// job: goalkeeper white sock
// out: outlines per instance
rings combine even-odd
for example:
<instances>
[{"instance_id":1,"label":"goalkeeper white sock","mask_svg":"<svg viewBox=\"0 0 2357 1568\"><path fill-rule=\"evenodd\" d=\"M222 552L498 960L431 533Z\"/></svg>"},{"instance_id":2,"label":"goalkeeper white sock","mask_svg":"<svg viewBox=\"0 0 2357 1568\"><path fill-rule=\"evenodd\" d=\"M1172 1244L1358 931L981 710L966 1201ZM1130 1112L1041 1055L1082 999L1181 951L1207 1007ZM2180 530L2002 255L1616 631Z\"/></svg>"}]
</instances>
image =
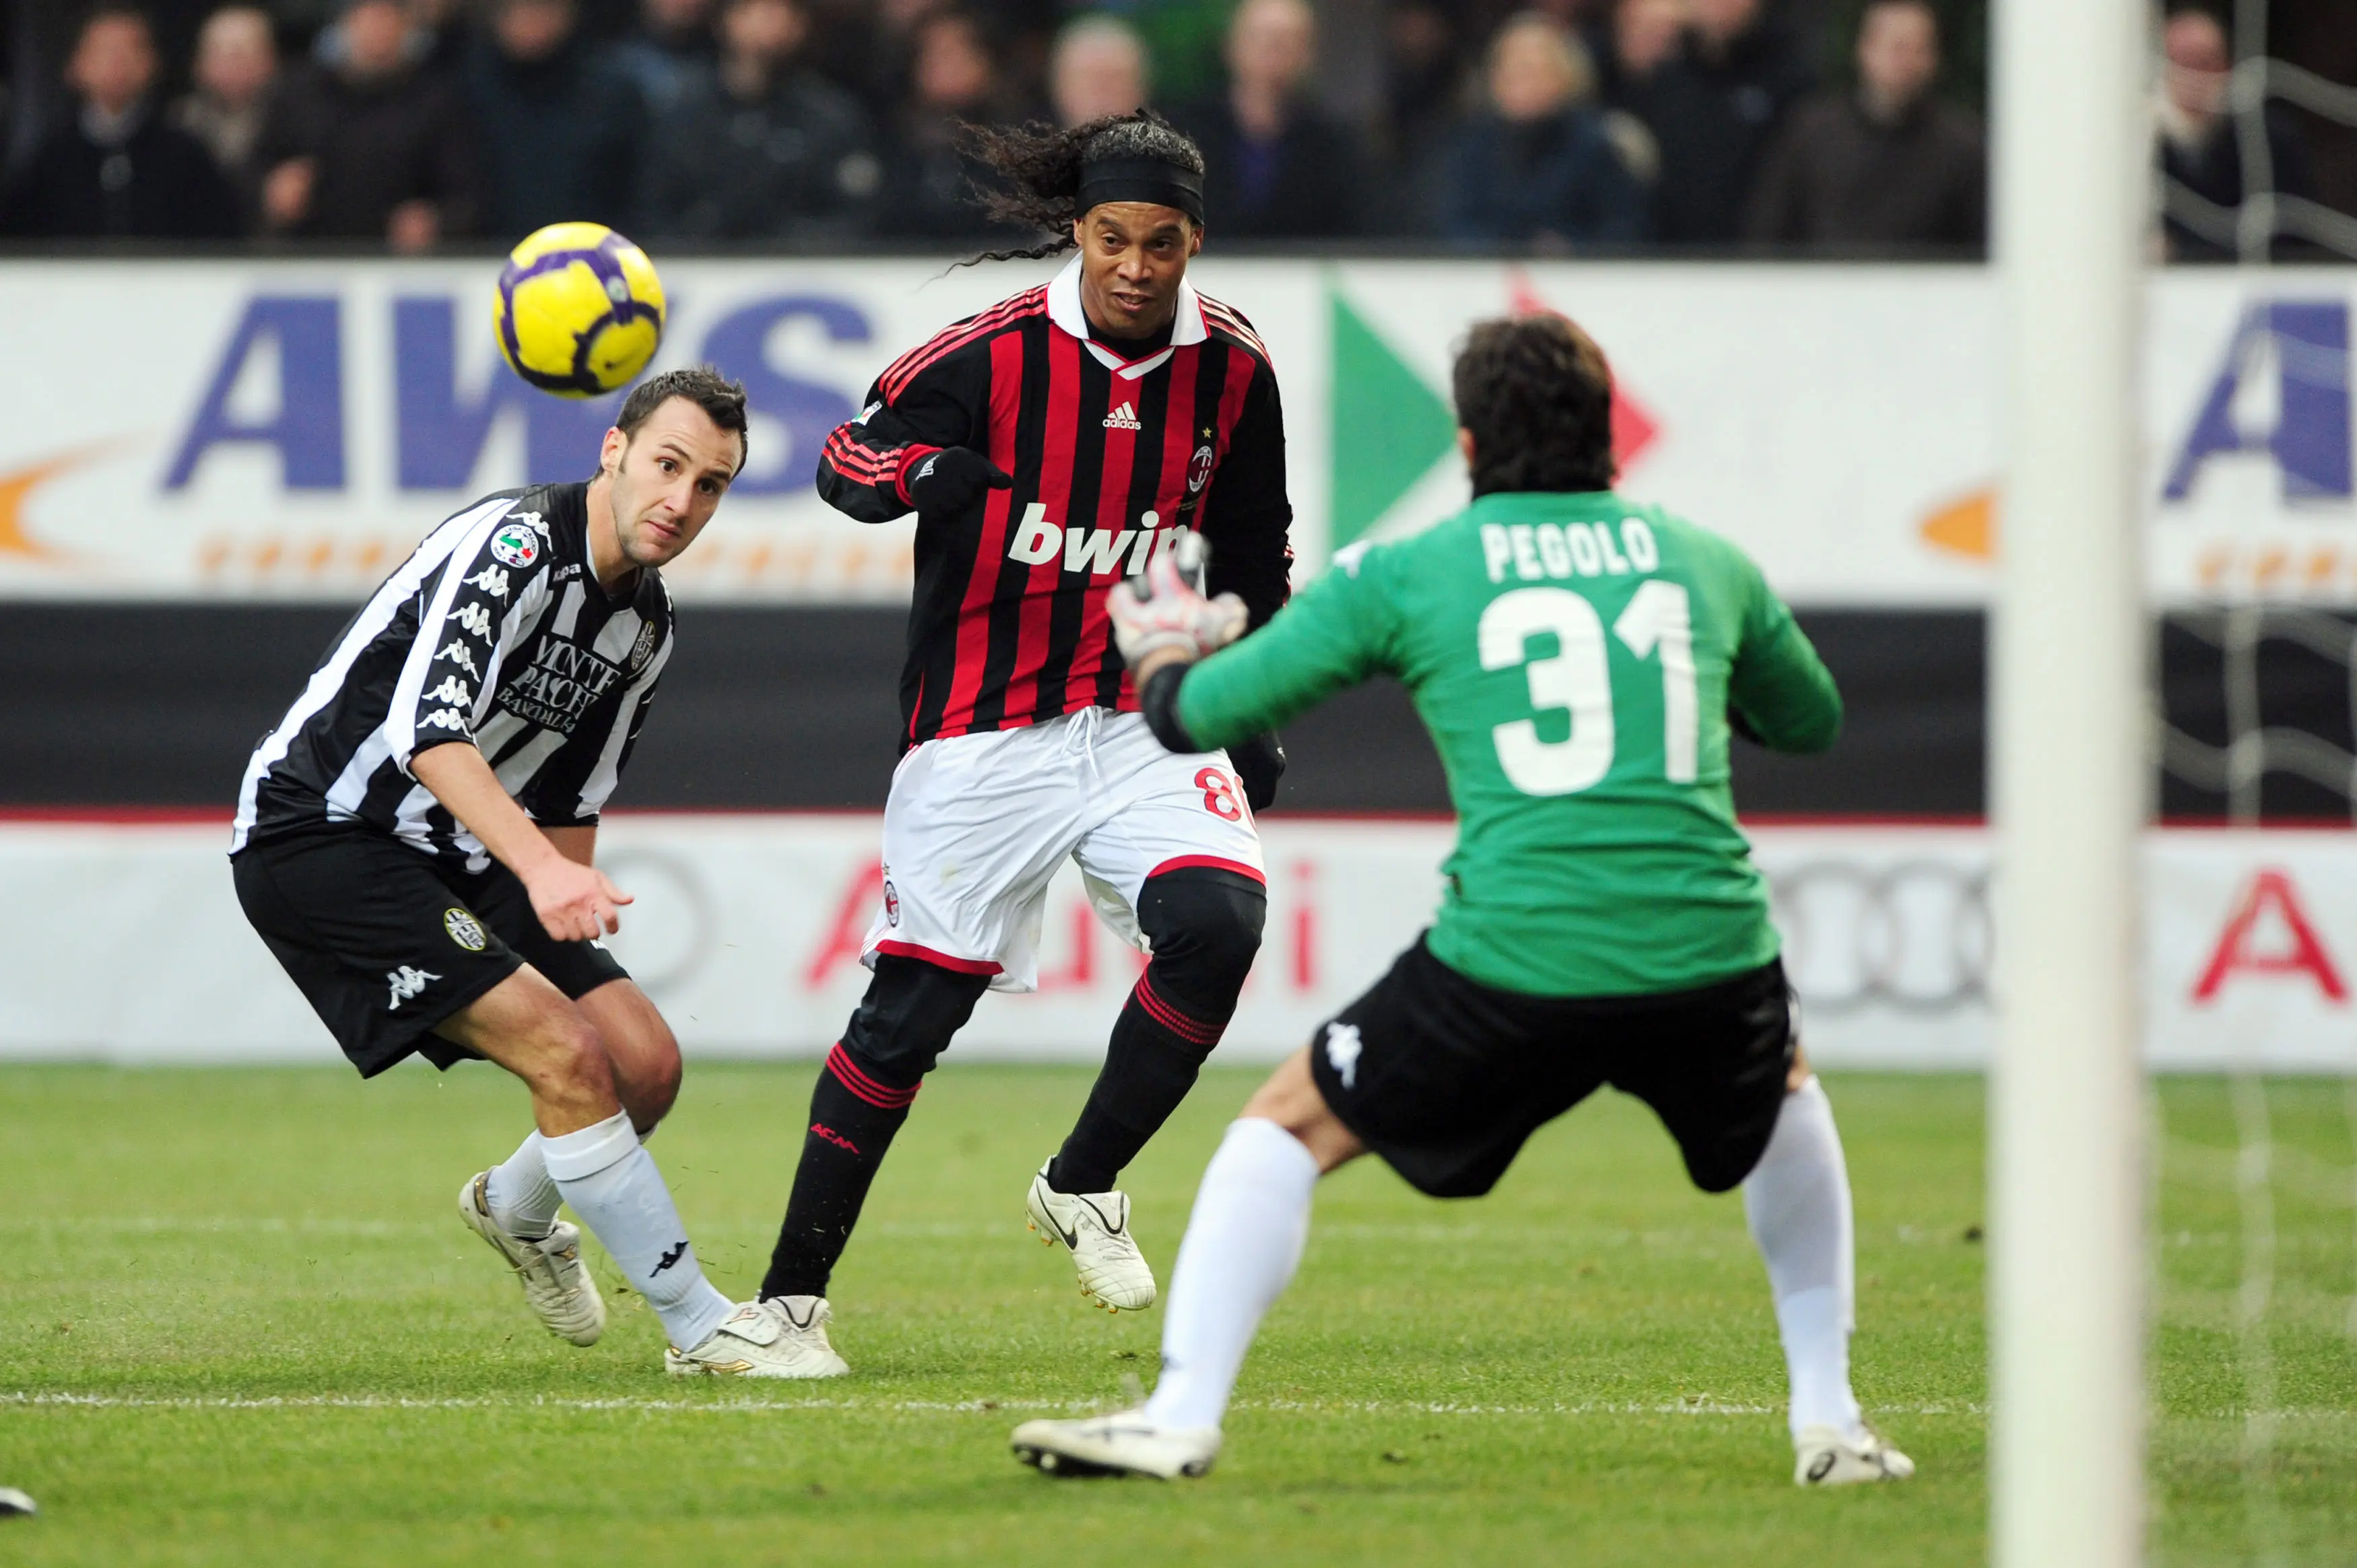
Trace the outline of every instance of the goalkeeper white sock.
<instances>
[{"instance_id":1,"label":"goalkeeper white sock","mask_svg":"<svg viewBox=\"0 0 2357 1568\"><path fill-rule=\"evenodd\" d=\"M705 1340L736 1308L705 1279L672 1197L651 1156L641 1146L626 1112L590 1126L542 1142L545 1168L563 1196L613 1257L628 1284L644 1296L659 1316L673 1346L686 1350Z\"/></svg>"},{"instance_id":2,"label":"goalkeeper white sock","mask_svg":"<svg viewBox=\"0 0 2357 1568\"><path fill-rule=\"evenodd\" d=\"M1743 1187L1748 1224L1768 1268L1791 1381L1790 1428L1796 1437L1804 1427L1821 1425L1849 1433L1861 1418L1849 1381L1848 1346L1854 1325L1854 1249L1851 1202L1842 1147L1828 1099L1814 1075L1785 1097L1768 1148Z\"/></svg>"},{"instance_id":3,"label":"goalkeeper white sock","mask_svg":"<svg viewBox=\"0 0 2357 1568\"><path fill-rule=\"evenodd\" d=\"M1304 1250L1313 1190L1320 1174L1315 1158L1302 1143L1274 1122L1252 1117L1233 1122L1202 1177L1174 1269L1162 1342L1163 1372L1145 1411L1150 1420L1176 1427L1220 1427L1237 1376L1262 1317L1289 1283Z\"/></svg>"},{"instance_id":4,"label":"goalkeeper white sock","mask_svg":"<svg viewBox=\"0 0 2357 1568\"><path fill-rule=\"evenodd\" d=\"M538 1240L551 1233L563 1199L548 1173L543 1151L544 1136L535 1129L506 1161L490 1170L484 1192L493 1222L511 1236Z\"/></svg>"}]
</instances>

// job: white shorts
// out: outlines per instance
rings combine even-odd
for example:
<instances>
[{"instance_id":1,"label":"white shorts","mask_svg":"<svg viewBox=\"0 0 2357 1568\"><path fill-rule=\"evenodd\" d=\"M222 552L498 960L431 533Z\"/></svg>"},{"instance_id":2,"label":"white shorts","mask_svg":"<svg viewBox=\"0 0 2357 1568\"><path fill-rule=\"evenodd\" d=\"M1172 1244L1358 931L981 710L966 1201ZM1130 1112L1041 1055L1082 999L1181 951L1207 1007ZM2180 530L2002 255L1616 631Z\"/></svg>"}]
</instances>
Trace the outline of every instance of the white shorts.
<instances>
[{"instance_id":1,"label":"white shorts","mask_svg":"<svg viewBox=\"0 0 2357 1568\"><path fill-rule=\"evenodd\" d=\"M1036 989L1043 911L1051 879L1067 855L1076 862L1099 916L1114 933L1144 950L1149 949L1133 911L1144 883L1157 873L1188 866L1217 866L1265 882L1261 848L1249 808L1224 752L1174 755L1157 742L1141 715L1092 707L1033 726L928 741L900 758L885 811L883 906L864 941L864 962L882 952L920 958L951 969L990 975L992 990L1027 993Z\"/></svg>"}]
</instances>

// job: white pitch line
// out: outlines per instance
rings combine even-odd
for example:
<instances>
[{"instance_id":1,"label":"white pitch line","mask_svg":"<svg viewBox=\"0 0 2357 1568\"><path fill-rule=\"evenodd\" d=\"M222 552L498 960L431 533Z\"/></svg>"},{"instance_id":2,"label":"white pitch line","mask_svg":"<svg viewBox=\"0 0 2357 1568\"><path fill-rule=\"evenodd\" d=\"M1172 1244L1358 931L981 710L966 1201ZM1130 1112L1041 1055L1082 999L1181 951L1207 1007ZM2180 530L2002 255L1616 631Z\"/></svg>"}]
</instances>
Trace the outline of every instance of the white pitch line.
<instances>
[{"instance_id":1,"label":"white pitch line","mask_svg":"<svg viewBox=\"0 0 2357 1568\"><path fill-rule=\"evenodd\" d=\"M124 1396L58 1392L0 1391L0 1406L78 1409L266 1410L626 1410L733 1412L813 1410L906 1413L930 1412L1060 1412L1089 1413L1103 1408L1102 1402L1055 1402L1005 1400L929 1401L847 1398L702 1401L645 1397L580 1399L545 1396L420 1398L394 1396ZM1707 1401L1650 1404L1629 1402L1576 1402L1492 1404L1435 1402L1242 1400L1232 1407L1239 1411L1303 1413L1447 1415L1477 1417L1566 1415L1668 1415L1740 1417L1781 1415L1781 1407ZM1877 1408L1881 1413L1927 1417L1983 1416L1986 1408L1977 1402Z\"/></svg>"}]
</instances>

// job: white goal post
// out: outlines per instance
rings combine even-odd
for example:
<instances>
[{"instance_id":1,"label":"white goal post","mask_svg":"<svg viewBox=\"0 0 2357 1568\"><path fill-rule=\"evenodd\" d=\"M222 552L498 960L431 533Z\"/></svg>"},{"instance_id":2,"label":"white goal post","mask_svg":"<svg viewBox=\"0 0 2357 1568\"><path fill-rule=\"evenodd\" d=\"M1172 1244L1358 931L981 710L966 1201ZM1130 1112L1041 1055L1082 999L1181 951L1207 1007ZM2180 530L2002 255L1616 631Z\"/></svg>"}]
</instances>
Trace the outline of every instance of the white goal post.
<instances>
[{"instance_id":1,"label":"white goal post","mask_svg":"<svg viewBox=\"0 0 2357 1568\"><path fill-rule=\"evenodd\" d=\"M2137 834L2147 812L2145 594L2136 537L2135 364L2152 186L2147 0L1999 0L1995 19L1996 251L2004 285L2008 373L2001 583L1993 628L1993 800L1999 868L1998 1047L1990 1087L1991 1545L1998 1568L2128 1568L2142 1558L2146 1159L2137 1036Z\"/></svg>"}]
</instances>

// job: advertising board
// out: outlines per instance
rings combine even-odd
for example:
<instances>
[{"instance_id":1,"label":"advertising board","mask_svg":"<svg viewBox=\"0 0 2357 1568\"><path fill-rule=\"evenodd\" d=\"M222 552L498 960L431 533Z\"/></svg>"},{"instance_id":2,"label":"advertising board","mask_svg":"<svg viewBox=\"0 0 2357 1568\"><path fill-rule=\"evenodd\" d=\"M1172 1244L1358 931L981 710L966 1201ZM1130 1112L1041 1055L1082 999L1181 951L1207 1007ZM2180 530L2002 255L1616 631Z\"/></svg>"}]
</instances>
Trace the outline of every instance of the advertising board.
<instances>
[{"instance_id":1,"label":"advertising board","mask_svg":"<svg viewBox=\"0 0 2357 1568\"><path fill-rule=\"evenodd\" d=\"M230 887L224 823L0 822L0 877L14 894L0 916L0 1057L182 1062L336 1062L334 1046L246 925ZM613 949L658 1001L693 1058L818 1056L832 1045L866 985L858 948L881 897L877 820L865 815L646 814L615 814L601 835L600 861L634 897ZM2166 831L2147 841L2145 995L2147 1058L2158 1069L2357 1072L2357 842L2343 832ZM1754 829L1813 1056L1828 1067L1970 1069L1987 1059L1999 937L1991 925L1988 841L1982 828L1769 826ZM1271 893L1265 940L1220 1059L1265 1062L1284 1056L1380 974L1431 915L1453 829L1446 822L1270 820L1263 824ZM1093 1061L1143 961L1096 922L1077 875L1066 868L1044 910L1039 993L985 996L953 1052L956 1059Z\"/></svg>"},{"instance_id":2,"label":"advertising board","mask_svg":"<svg viewBox=\"0 0 2357 1568\"><path fill-rule=\"evenodd\" d=\"M1589 325L1614 359L1623 488L1734 536L1801 606L1921 607L1984 603L1999 529L1996 280L1977 267L1223 261L1210 253L1196 278L1252 317L1272 350L1284 391L1299 569L1311 573L1340 544L1413 531L1463 504L1447 387L1451 348L1471 319L1512 309L1561 308ZM531 392L499 363L489 323L494 262L138 262L16 263L0 268L0 317L9 321L15 371L0 388L0 596L356 600L440 517L483 491L587 473L614 402L568 403ZM2149 293L2146 476L2153 588L2167 601L2244 597L2357 603L2349 325L2357 270L2159 274ZM670 574L683 600L790 603L896 602L909 591L910 523L862 528L823 508L808 483L821 442L890 359L953 320L1047 275L1037 263L675 259L664 263L674 308L659 366L707 359L748 382L756 416L750 465L718 528Z\"/></svg>"}]
</instances>

